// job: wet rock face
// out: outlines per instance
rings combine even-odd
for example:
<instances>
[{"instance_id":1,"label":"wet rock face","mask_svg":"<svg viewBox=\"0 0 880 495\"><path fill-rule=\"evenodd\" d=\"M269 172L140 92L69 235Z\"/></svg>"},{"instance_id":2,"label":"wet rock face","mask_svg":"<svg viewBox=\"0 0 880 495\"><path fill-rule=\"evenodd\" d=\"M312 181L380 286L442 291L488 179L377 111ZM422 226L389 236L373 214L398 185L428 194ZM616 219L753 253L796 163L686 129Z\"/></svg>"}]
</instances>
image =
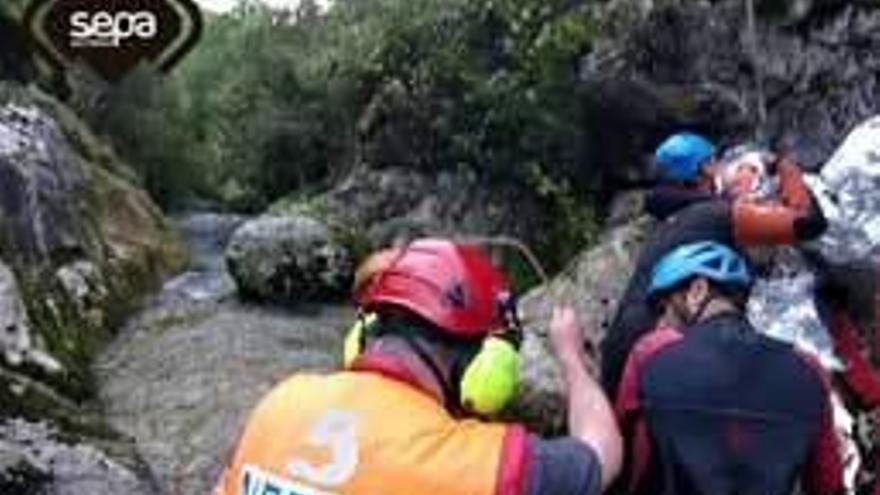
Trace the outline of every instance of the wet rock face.
<instances>
[{"instance_id":1,"label":"wet rock face","mask_svg":"<svg viewBox=\"0 0 880 495\"><path fill-rule=\"evenodd\" d=\"M58 251L83 251L92 247L87 224L81 220L85 216L84 203L81 198L85 184L85 172L83 162L70 148L53 119L36 107L12 103L0 108L0 220L2 247L13 262L35 264L45 260Z\"/></svg>"},{"instance_id":2,"label":"wet rock face","mask_svg":"<svg viewBox=\"0 0 880 495\"><path fill-rule=\"evenodd\" d=\"M123 311L136 303L181 253L176 240L165 224L160 212L143 191L136 188L122 172L125 168L106 149L99 153L88 145L98 141L69 111L47 96L12 84L0 82L0 255L13 271L28 314L34 342L42 337L49 343L65 342L65 346L54 356L69 372L62 380L70 393L80 394L89 388L85 370L89 353L108 335ZM102 155L101 164L90 162L97 155Z\"/></svg>"},{"instance_id":3,"label":"wet rock face","mask_svg":"<svg viewBox=\"0 0 880 495\"><path fill-rule=\"evenodd\" d=\"M56 494L153 493L146 471L129 467L138 465L136 453L119 454L116 448L126 442L81 406L83 400L94 396L95 388L89 366L94 352L111 334L124 312L137 304L159 277L182 259L178 243L155 204L130 181L125 166L114 157L67 109L46 95L0 80L0 300L0 493Z\"/></svg>"},{"instance_id":4,"label":"wet rock face","mask_svg":"<svg viewBox=\"0 0 880 495\"><path fill-rule=\"evenodd\" d=\"M760 33L759 45L768 49L759 51L759 62L765 69L766 98L770 104L765 132L768 136L795 137L793 145L807 165L822 165L850 130L864 119L879 111L880 91L880 8L854 2L836 2L839 6L816 10L815 16L806 15L801 24L807 33L800 37L783 30L765 30Z\"/></svg>"},{"instance_id":5,"label":"wet rock face","mask_svg":"<svg viewBox=\"0 0 880 495\"><path fill-rule=\"evenodd\" d=\"M354 268L354 263L351 253L335 239L332 230L315 219L301 215L284 217L266 216L247 222L233 234L226 252L226 258L230 273L236 281L240 292L246 296L283 303L294 303L338 298L345 295L349 289Z\"/></svg>"},{"instance_id":6,"label":"wet rock face","mask_svg":"<svg viewBox=\"0 0 880 495\"><path fill-rule=\"evenodd\" d=\"M123 493L135 495L152 495L157 492L152 483L144 479L143 466L126 466L108 457L102 452L91 446L62 440L62 433L46 424L33 423L22 420L7 420L0 423L0 493L55 495L107 495Z\"/></svg>"},{"instance_id":7,"label":"wet rock face","mask_svg":"<svg viewBox=\"0 0 880 495\"><path fill-rule=\"evenodd\" d=\"M565 423L561 376L550 349L546 326L550 321L554 304L572 304L576 308L585 332L584 339L597 350L632 273L635 261L651 223L644 218L608 232L598 245L582 253L558 276L548 284L534 289L523 298L520 308L528 329L522 350L523 361L521 389L512 410L516 417L543 431L561 431Z\"/></svg>"},{"instance_id":8,"label":"wet rock face","mask_svg":"<svg viewBox=\"0 0 880 495\"><path fill-rule=\"evenodd\" d=\"M34 334L31 324L20 295L17 282L13 273L9 267L0 261L0 360L13 367L27 364L34 365L46 373L56 373L62 370L61 364L47 352L39 336Z\"/></svg>"},{"instance_id":9,"label":"wet rock face","mask_svg":"<svg viewBox=\"0 0 880 495\"><path fill-rule=\"evenodd\" d=\"M11 270L0 261L0 350L5 361L12 365L18 365L23 362L31 346L31 331L30 324L18 291L17 283Z\"/></svg>"},{"instance_id":10,"label":"wet rock face","mask_svg":"<svg viewBox=\"0 0 880 495\"><path fill-rule=\"evenodd\" d=\"M755 2L758 6L754 56L742 0L728 0L698 4L684 1L656 2L621 0L607 4L605 15L613 33L582 61L582 77L595 100L591 119L599 123L594 144L599 164L622 183L650 175L645 163L653 149L667 134L686 128L707 134L725 144L758 138L769 141L785 141L809 167L817 167L826 160L849 130L863 119L877 112L880 99L880 9L867 2L839 1ZM766 105L766 120L761 120L761 100Z\"/></svg>"},{"instance_id":11,"label":"wet rock face","mask_svg":"<svg viewBox=\"0 0 880 495\"><path fill-rule=\"evenodd\" d=\"M821 175L811 182L829 220L829 230L819 243L824 256L839 263L880 256L880 169L880 116L876 116L857 127L847 138L823 169Z\"/></svg>"}]
</instances>

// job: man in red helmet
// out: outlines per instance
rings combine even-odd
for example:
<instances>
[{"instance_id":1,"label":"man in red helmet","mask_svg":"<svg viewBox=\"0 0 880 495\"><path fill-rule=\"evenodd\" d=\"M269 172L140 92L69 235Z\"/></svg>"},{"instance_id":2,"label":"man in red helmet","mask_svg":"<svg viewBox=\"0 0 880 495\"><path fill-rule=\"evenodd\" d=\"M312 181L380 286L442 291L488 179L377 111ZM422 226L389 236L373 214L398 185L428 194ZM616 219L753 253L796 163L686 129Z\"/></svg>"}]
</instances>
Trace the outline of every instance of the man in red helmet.
<instances>
[{"instance_id":1,"label":"man in red helmet","mask_svg":"<svg viewBox=\"0 0 880 495\"><path fill-rule=\"evenodd\" d=\"M322 494L375 495L426 493L490 495L495 494L597 494L615 478L621 466L621 442L609 403L586 371L581 329L571 308L556 309L551 326L551 340L567 386L569 437L547 441L527 433L521 425L494 423L484 418L501 409L515 388L518 359L517 348L521 332L505 278L476 247L427 238L371 257L357 273L354 292L362 314L346 341L346 370L329 374L296 374L275 388L255 409L216 489L216 495Z\"/></svg>"}]
</instances>

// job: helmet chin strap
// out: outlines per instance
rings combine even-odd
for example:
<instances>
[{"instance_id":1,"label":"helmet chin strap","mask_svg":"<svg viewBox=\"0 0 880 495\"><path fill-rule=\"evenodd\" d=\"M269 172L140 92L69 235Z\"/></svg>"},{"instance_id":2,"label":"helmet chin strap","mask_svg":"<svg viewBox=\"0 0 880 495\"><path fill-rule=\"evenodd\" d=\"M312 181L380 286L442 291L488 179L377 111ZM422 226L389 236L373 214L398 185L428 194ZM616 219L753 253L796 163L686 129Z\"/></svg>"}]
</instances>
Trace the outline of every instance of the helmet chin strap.
<instances>
[{"instance_id":1,"label":"helmet chin strap","mask_svg":"<svg viewBox=\"0 0 880 495\"><path fill-rule=\"evenodd\" d=\"M683 321L685 327L691 327L699 322L706 310L708 306L716 297L715 295L709 293L703 297L698 306L696 311L690 314L686 314L686 312L679 309L676 310Z\"/></svg>"}]
</instances>

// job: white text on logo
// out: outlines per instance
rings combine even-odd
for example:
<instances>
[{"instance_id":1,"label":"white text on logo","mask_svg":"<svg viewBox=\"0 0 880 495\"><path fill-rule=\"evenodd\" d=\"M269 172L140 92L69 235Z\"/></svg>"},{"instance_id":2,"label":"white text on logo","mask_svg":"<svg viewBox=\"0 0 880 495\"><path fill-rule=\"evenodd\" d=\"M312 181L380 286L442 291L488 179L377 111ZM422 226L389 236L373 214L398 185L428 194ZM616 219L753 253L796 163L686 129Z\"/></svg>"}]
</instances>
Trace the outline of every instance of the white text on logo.
<instances>
[{"instance_id":1,"label":"white text on logo","mask_svg":"<svg viewBox=\"0 0 880 495\"><path fill-rule=\"evenodd\" d=\"M122 11L114 13L103 11L96 12L78 11L71 15L70 22L72 29L70 33L72 47L119 47L121 42L134 38L145 40L155 37L158 32L158 22L156 17L153 13L145 11L135 12Z\"/></svg>"}]
</instances>

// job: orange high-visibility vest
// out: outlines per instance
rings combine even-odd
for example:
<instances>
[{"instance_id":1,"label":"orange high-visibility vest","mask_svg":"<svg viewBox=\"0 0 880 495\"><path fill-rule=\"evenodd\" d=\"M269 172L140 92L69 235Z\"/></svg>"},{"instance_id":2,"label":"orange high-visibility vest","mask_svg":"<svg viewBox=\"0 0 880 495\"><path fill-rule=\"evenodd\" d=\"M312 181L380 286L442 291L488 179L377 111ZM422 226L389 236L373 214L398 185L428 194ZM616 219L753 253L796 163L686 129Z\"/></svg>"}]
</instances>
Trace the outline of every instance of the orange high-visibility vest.
<instances>
[{"instance_id":1,"label":"orange high-visibility vest","mask_svg":"<svg viewBox=\"0 0 880 495\"><path fill-rule=\"evenodd\" d=\"M524 431L521 427L486 423L475 420L456 420L431 396L402 382L375 373L342 372L326 375L295 375L274 389L255 409L214 495L416 495L420 494L465 495L521 494L526 461Z\"/></svg>"}]
</instances>

